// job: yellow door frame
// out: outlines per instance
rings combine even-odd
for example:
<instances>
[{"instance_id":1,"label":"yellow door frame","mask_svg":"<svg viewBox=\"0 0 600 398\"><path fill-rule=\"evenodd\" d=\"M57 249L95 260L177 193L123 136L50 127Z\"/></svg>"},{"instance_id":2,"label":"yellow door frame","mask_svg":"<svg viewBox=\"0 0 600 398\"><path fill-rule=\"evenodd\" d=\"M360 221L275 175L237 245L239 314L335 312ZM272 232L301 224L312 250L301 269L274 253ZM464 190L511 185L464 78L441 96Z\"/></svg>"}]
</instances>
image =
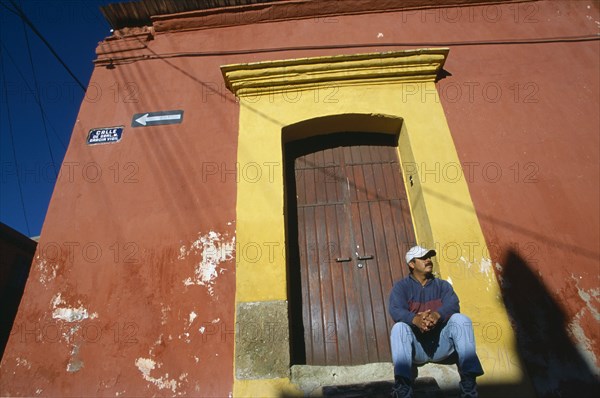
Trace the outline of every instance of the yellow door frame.
<instances>
[{"instance_id":1,"label":"yellow door frame","mask_svg":"<svg viewBox=\"0 0 600 398\"><path fill-rule=\"evenodd\" d=\"M236 255L236 333L234 371L234 396L268 396L296 390L289 380L289 327L287 323L287 281L283 152L283 145L286 141L313 135L343 131L380 132L400 135L398 149L417 242L438 251L436 271L446 279L450 279L461 300L461 308L474 322L478 354L487 373L479 382L518 383L524 378L520 367L513 334L489 256L489 252L464 178L431 174L447 165L461 165L434 83L450 50L442 48L331 56L228 65L221 67L227 87L240 99L240 116L237 161L243 171L237 188L236 233L238 248ZM277 332L268 332L262 320L268 319L275 323Z\"/></svg>"}]
</instances>

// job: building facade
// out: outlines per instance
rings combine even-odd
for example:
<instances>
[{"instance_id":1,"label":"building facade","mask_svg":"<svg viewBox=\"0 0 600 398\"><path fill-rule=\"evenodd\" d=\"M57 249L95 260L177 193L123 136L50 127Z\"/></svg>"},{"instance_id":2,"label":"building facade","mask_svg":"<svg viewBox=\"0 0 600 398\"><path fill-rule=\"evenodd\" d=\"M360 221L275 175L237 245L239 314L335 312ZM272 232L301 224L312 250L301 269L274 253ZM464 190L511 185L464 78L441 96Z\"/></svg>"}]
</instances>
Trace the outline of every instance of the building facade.
<instances>
[{"instance_id":1,"label":"building facade","mask_svg":"<svg viewBox=\"0 0 600 398\"><path fill-rule=\"evenodd\" d=\"M33 257L36 250L37 242L33 240L4 224L0 222L0 253L2 253L0 260L0 282L3 306L0 310L0 318L2 323L2 327L0 331L0 353L4 352L23 293L28 276Z\"/></svg>"},{"instance_id":2,"label":"building facade","mask_svg":"<svg viewBox=\"0 0 600 398\"><path fill-rule=\"evenodd\" d=\"M549 396L589 393L598 378L599 142L599 9L597 1L523 1L417 0L404 2L367 0L163 2L149 0L109 5L102 10L115 31L98 46L95 67L52 198L21 305L0 368L0 386L6 395L115 396L164 395L217 396L285 396L304 393L294 374L307 368L389 363L387 299L392 283L407 273L402 254L415 242L436 249L436 273L451 281L461 300L461 310L473 319L478 351L486 373L479 381L490 395Z\"/></svg>"}]
</instances>

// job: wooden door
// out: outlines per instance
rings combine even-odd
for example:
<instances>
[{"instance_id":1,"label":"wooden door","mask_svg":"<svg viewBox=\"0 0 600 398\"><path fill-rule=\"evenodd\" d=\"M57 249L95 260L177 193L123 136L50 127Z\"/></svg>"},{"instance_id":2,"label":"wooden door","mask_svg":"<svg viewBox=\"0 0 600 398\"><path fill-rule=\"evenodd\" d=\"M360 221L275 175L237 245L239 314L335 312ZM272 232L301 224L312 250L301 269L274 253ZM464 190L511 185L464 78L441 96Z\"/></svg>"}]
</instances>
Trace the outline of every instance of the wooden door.
<instances>
[{"instance_id":1,"label":"wooden door","mask_svg":"<svg viewBox=\"0 0 600 398\"><path fill-rule=\"evenodd\" d=\"M305 363L315 365L351 365L390 361L389 332L393 324L388 314L388 298L393 282L403 277L408 271L402 261L405 252L415 241L409 209L397 154L397 136L368 133L338 133L297 142L288 146L288 176L294 186L288 193L288 205L295 204L297 218L287 225L291 228L296 220L297 235L288 234L298 241L297 251L291 251L290 267L299 267L299 273L290 272L290 291L301 294L301 305L291 307L303 313L301 322L292 322L292 327L301 327L303 331L291 331L296 341L303 340ZM300 281L293 281L293 275L299 276Z\"/></svg>"}]
</instances>

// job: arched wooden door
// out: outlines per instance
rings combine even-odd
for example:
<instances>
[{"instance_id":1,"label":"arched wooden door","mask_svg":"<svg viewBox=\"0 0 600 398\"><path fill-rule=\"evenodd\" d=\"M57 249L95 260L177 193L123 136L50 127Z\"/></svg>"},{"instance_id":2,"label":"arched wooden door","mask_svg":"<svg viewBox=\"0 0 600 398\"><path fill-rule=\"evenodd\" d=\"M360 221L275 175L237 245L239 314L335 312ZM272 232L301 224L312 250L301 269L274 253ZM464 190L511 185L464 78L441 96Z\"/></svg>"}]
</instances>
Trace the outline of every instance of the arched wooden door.
<instances>
[{"instance_id":1,"label":"arched wooden door","mask_svg":"<svg viewBox=\"0 0 600 398\"><path fill-rule=\"evenodd\" d=\"M287 200L288 207L289 279L291 314L292 357L294 361L314 365L351 365L390 361L389 332L393 323L388 315L388 298L393 282L403 277L407 271L402 261L405 252L415 241L409 209L397 154L397 137L386 134L362 133L336 133L289 143L286 148Z\"/></svg>"}]
</instances>

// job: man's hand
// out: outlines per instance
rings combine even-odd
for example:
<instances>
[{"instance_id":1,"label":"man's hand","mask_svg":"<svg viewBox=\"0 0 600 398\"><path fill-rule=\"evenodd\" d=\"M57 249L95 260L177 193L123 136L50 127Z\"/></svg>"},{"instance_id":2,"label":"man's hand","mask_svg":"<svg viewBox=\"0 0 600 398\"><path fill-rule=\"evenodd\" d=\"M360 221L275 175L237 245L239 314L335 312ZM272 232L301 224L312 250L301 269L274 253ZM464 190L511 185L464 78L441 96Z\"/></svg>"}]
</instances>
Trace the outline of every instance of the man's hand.
<instances>
[{"instance_id":1,"label":"man's hand","mask_svg":"<svg viewBox=\"0 0 600 398\"><path fill-rule=\"evenodd\" d=\"M426 316L426 321L428 322L430 329L431 329L436 326L441 317L441 316L438 312L434 311L433 312L429 311L427 317Z\"/></svg>"},{"instance_id":2,"label":"man's hand","mask_svg":"<svg viewBox=\"0 0 600 398\"><path fill-rule=\"evenodd\" d=\"M417 314L413 319L412 323L423 333L427 332L434 328L438 322L441 316L438 312L432 312L431 310L427 310Z\"/></svg>"},{"instance_id":3,"label":"man's hand","mask_svg":"<svg viewBox=\"0 0 600 398\"><path fill-rule=\"evenodd\" d=\"M431 322L429 319L430 314L431 310L427 310L427 311L417 313L417 314L413 319L412 323L423 333L424 333L430 330L430 326Z\"/></svg>"}]
</instances>

